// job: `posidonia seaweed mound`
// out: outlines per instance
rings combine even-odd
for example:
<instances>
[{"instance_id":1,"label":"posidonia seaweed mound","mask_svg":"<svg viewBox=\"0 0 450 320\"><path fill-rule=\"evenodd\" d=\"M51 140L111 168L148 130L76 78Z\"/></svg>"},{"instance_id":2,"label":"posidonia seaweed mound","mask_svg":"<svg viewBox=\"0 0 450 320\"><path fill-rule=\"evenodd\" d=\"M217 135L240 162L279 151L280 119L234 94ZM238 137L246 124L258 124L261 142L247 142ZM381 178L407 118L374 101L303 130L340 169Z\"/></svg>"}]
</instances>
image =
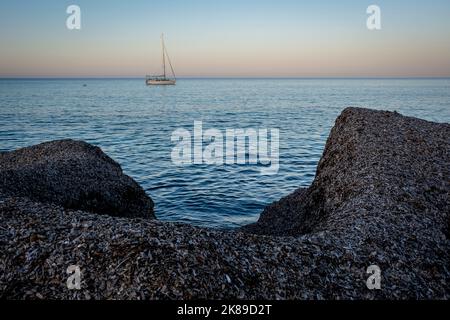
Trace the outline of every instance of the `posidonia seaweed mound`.
<instances>
[{"instance_id":1,"label":"posidonia seaweed mound","mask_svg":"<svg viewBox=\"0 0 450 320\"><path fill-rule=\"evenodd\" d=\"M0 152L0 193L15 196L24 196L36 201L57 204L70 209L78 209L96 213L117 216L154 218L153 207L153 201L135 181L123 173L120 165L105 154L99 148L82 141L66 140L59 140L45 143L11 152Z\"/></svg>"},{"instance_id":2,"label":"posidonia seaweed mound","mask_svg":"<svg viewBox=\"0 0 450 320\"><path fill-rule=\"evenodd\" d=\"M450 126L402 116L396 113L349 108L337 119L318 166L315 180L310 188L299 190L266 208L258 222L235 231L223 231L146 219L130 219L73 210L55 202L32 199L25 193L0 193L0 297L6 298L47 299L193 299L199 298L288 299L448 299L450 295L449 185L450 181ZM367 267L377 264L381 271L381 290L370 290L367 286ZM71 265L79 266L81 273L80 290L69 290L66 285L68 275L65 270Z\"/></svg>"}]
</instances>

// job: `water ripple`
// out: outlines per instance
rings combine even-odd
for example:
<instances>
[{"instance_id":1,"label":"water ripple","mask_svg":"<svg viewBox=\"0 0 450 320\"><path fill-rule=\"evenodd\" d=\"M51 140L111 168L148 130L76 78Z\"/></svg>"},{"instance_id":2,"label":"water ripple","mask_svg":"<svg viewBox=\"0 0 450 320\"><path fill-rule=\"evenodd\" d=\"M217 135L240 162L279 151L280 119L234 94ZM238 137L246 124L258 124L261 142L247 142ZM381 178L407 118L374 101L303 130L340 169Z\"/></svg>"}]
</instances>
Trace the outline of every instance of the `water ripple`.
<instances>
[{"instance_id":1,"label":"water ripple","mask_svg":"<svg viewBox=\"0 0 450 320\"><path fill-rule=\"evenodd\" d=\"M154 200L158 219L193 223L197 225L230 228L256 221L264 206L299 188L307 186L311 183L330 129L339 113L347 106L361 106L380 109L395 110L404 114L441 122L450 122L450 80L209 80L180 79L175 87L146 87L142 80L0 80L0 151L6 151L50 140L70 138L84 140L98 145L122 166L126 174L137 180ZM170 139L172 132L178 128L192 129L195 120L202 120L204 129L215 128L223 131L227 128L278 128L280 132L280 166L278 174L271 176L260 175L260 165L226 165L222 166L200 165L179 167L172 164L170 156L173 145Z\"/></svg>"}]
</instances>

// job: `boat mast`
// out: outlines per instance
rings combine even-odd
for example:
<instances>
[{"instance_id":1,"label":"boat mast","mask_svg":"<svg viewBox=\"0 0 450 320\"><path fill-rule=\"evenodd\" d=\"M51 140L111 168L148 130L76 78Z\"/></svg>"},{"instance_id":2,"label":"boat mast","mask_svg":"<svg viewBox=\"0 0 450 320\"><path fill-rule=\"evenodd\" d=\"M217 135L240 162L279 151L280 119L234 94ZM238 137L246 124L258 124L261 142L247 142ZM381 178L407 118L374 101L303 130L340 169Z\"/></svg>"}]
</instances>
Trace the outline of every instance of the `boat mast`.
<instances>
[{"instance_id":1,"label":"boat mast","mask_svg":"<svg viewBox=\"0 0 450 320\"><path fill-rule=\"evenodd\" d=\"M163 65L163 69L164 79L166 78L166 74L165 59L165 53L164 38L163 39L164 35L165 34L161 34L162 50Z\"/></svg>"},{"instance_id":2,"label":"boat mast","mask_svg":"<svg viewBox=\"0 0 450 320\"><path fill-rule=\"evenodd\" d=\"M165 49L165 44L164 46L164 50L168 61L172 72L172 74L175 80L176 78L176 77L173 67L171 63L170 57L168 53L166 47Z\"/></svg>"}]
</instances>

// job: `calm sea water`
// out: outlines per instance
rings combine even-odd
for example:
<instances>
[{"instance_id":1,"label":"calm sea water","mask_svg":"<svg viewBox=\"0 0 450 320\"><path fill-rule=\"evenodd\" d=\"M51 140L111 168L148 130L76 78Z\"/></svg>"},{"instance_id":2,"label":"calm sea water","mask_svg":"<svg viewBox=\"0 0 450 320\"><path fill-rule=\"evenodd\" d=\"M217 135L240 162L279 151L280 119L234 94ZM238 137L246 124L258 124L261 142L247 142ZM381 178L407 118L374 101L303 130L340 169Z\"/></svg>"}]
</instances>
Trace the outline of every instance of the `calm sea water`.
<instances>
[{"instance_id":1,"label":"calm sea water","mask_svg":"<svg viewBox=\"0 0 450 320\"><path fill-rule=\"evenodd\" d=\"M121 164L125 172L139 182L156 203L156 215L162 220L189 222L198 225L218 227L233 227L256 221L264 206L301 187L306 187L311 183L327 137L336 117L346 106L358 106L397 111L403 114L440 122L450 122L450 80L375 80L237 79L180 79L175 87L146 87L142 79L110 79L106 80L0 80L0 151L12 150L50 140L68 138L84 140L99 146L109 155ZM280 128L280 168L277 175L269 176L260 175L260 167L253 165L196 165L177 167L171 163L171 151L174 145L170 140L171 134L177 127L192 130L194 120L202 120L204 129L215 128L222 130L229 128Z\"/></svg>"}]
</instances>

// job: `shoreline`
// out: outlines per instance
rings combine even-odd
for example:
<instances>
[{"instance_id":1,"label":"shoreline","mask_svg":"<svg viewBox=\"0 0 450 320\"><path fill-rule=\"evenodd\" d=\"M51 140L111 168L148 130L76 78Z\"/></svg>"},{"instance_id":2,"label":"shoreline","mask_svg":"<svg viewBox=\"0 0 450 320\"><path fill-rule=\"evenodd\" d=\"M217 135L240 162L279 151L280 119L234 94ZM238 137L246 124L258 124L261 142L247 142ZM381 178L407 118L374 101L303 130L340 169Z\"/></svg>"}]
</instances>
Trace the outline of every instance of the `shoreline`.
<instances>
[{"instance_id":1,"label":"shoreline","mask_svg":"<svg viewBox=\"0 0 450 320\"><path fill-rule=\"evenodd\" d=\"M138 299L231 299L448 299L450 274L446 267L450 264L449 217L449 147L450 126L402 116L396 113L348 107L338 118L330 134L313 183L308 189L301 189L266 207L257 223L229 231L158 221L152 215L153 202L132 179L124 175L118 165L98 148L85 143L68 140L54 142L0 154L1 263L0 296L12 299ZM81 290L71 291L64 287L67 266L74 263L79 265L83 276ZM383 290L368 290L366 270L369 265L379 265L383 273Z\"/></svg>"}]
</instances>

